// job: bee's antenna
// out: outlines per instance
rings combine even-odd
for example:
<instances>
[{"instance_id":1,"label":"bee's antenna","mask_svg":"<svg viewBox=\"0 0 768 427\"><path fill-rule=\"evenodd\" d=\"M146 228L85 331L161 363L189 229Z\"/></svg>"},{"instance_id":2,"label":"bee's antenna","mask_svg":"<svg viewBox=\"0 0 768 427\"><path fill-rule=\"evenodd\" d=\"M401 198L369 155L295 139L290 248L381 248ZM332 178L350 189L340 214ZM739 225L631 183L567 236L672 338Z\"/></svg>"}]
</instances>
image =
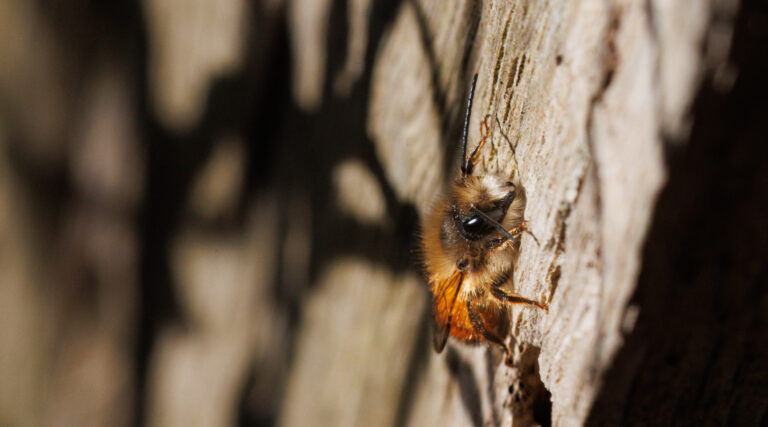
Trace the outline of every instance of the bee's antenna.
<instances>
[{"instance_id":1,"label":"bee's antenna","mask_svg":"<svg viewBox=\"0 0 768 427\"><path fill-rule=\"evenodd\" d=\"M472 106L475 87L479 75L476 73L473 78L472 84L470 88L465 116L462 138L461 153L462 154L461 169L462 177L472 173L471 172L472 168L467 157L467 138Z\"/></svg>"},{"instance_id":2,"label":"bee's antenna","mask_svg":"<svg viewBox=\"0 0 768 427\"><path fill-rule=\"evenodd\" d=\"M489 224L493 226L499 230L509 239L514 242L519 241L514 236L499 223L488 216L480 210L473 206L470 209L484 220Z\"/></svg>"},{"instance_id":3,"label":"bee's antenna","mask_svg":"<svg viewBox=\"0 0 768 427\"><path fill-rule=\"evenodd\" d=\"M510 148L515 159L515 162L517 162L516 155L516 144L513 144L512 142L506 134L501 130L502 126L497 114L495 118L499 128L501 134L505 139L507 141Z\"/></svg>"}]
</instances>

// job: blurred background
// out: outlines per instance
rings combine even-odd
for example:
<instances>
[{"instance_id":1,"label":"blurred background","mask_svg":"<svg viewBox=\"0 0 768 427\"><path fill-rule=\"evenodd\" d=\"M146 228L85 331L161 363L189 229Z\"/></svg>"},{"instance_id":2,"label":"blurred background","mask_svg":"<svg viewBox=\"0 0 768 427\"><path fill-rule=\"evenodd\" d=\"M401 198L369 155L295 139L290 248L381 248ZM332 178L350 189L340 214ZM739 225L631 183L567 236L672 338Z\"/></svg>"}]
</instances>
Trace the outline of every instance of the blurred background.
<instances>
[{"instance_id":1,"label":"blurred background","mask_svg":"<svg viewBox=\"0 0 768 427\"><path fill-rule=\"evenodd\" d=\"M402 42L381 43L405 3L419 9L417 1L245 0L0 0L0 425L112 426L133 425L182 426L353 425L366 418L384 425L423 422L411 412L414 370L425 369L429 345L427 291L413 256L418 219L450 175L457 136L461 104L470 76L467 65L480 14L480 3L464 2L431 28L451 28L433 35L439 43L463 46L451 56L429 51L432 69L424 74L445 89L425 96L398 72L376 74L372 65L377 52L384 62ZM768 17L763 13L738 18L750 40L765 40ZM761 298L765 264L745 256L744 269L755 272L744 295ZM740 156L766 160L753 144L766 136L754 115ZM398 111L382 110L374 99L399 86ZM746 173L731 185L746 194L766 180ZM428 117L430 130L403 124L412 115ZM673 195L690 193L685 185L667 195L670 215L678 215ZM432 375L429 390L445 390L448 376ZM469 372L453 355L447 369L461 377ZM462 389L455 398L471 408L482 405ZM743 65L757 82L766 62ZM442 408L419 400L427 419ZM382 135L401 144L375 144L370 135ZM765 231L765 224L749 215L751 228ZM700 158L713 159L723 152L705 150ZM482 425L478 408L467 422ZM657 245L669 236L656 228ZM724 98L705 98L705 105L715 105ZM701 168L694 162L680 167L689 171ZM379 125L370 123L371 114L383 118ZM407 18L423 26L417 14ZM326 331L327 324L345 327ZM751 234L757 243L766 236Z\"/></svg>"},{"instance_id":2,"label":"blurred background","mask_svg":"<svg viewBox=\"0 0 768 427\"><path fill-rule=\"evenodd\" d=\"M369 67L375 45L398 6L397 2L309 2L292 8L281 0L177 0L117 1L3 0L0 4L0 392L0 425L118 426L123 425L273 425L277 418L293 358L301 309L309 319L361 301L360 310L382 309L365 301L405 300L405 315L382 320L387 325L357 324L350 330L374 339L376 329L405 327L406 357L424 316L426 291L410 255L417 218L413 206L399 201L388 186L364 129L370 77ZM367 289L363 296L337 288L322 300L307 301L312 282L350 282ZM385 367L391 356L383 353L369 361ZM321 274L320 268L337 258L345 259ZM329 387L338 394L354 384ZM343 366L362 368L365 360ZM354 31L349 44L340 38ZM381 371L379 382L393 374ZM398 398L392 383L389 398Z\"/></svg>"}]
</instances>

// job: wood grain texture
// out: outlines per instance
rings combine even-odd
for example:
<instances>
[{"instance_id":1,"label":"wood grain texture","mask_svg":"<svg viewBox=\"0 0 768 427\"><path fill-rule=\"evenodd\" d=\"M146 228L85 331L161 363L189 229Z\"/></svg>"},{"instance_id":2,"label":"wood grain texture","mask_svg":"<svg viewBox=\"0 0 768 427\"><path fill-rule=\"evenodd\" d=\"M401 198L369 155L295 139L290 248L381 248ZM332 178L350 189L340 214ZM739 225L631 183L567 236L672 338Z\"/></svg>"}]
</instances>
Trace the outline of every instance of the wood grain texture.
<instances>
[{"instance_id":1,"label":"wood grain texture","mask_svg":"<svg viewBox=\"0 0 768 427\"><path fill-rule=\"evenodd\" d=\"M492 116L492 143L484 151L479 169L518 176L529 196L525 215L540 244L524 237L514 278L516 292L549 301L550 314L515 308L513 334L519 345L521 366L510 368L498 365L498 355L483 348L450 347L446 356L423 355L411 360L418 368L399 372L416 377L397 380L405 384L398 422L413 425L507 425L515 415L515 424L545 422L532 416L535 398L525 405L516 402L509 385L537 382L520 378L535 370L551 397L550 421L561 426L585 423L608 368L637 317L637 306L629 304L643 261L641 255L656 201L668 173L664 159L665 134L685 137L686 115L706 65L698 47L707 38L712 6L708 1L684 6L652 1L600 1L552 2L506 1L460 2L445 8L440 1L414 0L397 4L379 42L366 54L372 56L367 129L390 187L399 200L413 204L423 217L454 173L461 111L471 74L480 74L469 140L479 141L479 124L485 114ZM382 404L373 392L349 389L357 408L373 408ZM408 339L380 352L427 352L427 347ZM387 304L388 310L408 312L424 309L420 299L398 309ZM312 379L293 376L292 387L313 389ZM295 421L294 412L306 406L289 398L285 412ZM339 325L316 318L310 328L332 330ZM361 344L352 350L365 359L370 349ZM354 418L356 422L379 422L366 418ZM306 411L303 420L311 420L314 412ZM319 347L303 351L324 353Z\"/></svg>"},{"instance_id":2,"label":"wood grain texture","mask_svg":"<svg viewBox=\"0 0 768 427\"><path fill-rule=\"evenodd\" d=\"M768 415L768 320L767 133L768 8L759 0L453 0L270 0L102 2L6 0L0 6L0 238L0 425L488 426L569 425L762 425ZM479 76L469 136L471 146L481 140L480 124L486 117L492 128L476 170L511 176L526 189L525 219L536 239L523 234L510 290L549 305L549 312L512 307L509 366L499 349L449 342L439 355L432 350L430 299L419 248L419 225L458 171L459 142L468 88L475 72Z\"/></svg>"}]
</instances>

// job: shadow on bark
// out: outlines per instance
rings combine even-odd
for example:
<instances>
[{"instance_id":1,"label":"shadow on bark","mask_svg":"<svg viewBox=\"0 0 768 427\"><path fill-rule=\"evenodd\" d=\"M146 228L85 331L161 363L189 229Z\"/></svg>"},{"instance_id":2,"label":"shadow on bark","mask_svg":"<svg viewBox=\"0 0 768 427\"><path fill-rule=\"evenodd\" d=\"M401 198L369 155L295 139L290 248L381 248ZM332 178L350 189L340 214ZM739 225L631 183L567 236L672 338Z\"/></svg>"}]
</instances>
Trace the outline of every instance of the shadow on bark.
<instances>
[{"instance_id":1,"label":"shadow on bark","mask_svg":"<svg viewBox=\"0 0 768 427\"><path fill-rule=\"evenodd\" d=\"M764 336L768 323L768 294L765 289L768 278L768 191L768 147L765 143L768 132L768 85L765 78L768 61L765 54L765 32L758 31L754 23L768 11L756 2L745 1L736 23L731 58L738 70L738 77L729 93L721 93L715 89L709 75L697 96L693 110L694 125L688 143L679 148L671 147L668 153L669 182L660 195L644 251L637 289L630 303L641 309L634 330L628 334L609 371L588 420L588 425L691 425L765 425L768 406L768 344Z\"/></svg>"}]
</instances>

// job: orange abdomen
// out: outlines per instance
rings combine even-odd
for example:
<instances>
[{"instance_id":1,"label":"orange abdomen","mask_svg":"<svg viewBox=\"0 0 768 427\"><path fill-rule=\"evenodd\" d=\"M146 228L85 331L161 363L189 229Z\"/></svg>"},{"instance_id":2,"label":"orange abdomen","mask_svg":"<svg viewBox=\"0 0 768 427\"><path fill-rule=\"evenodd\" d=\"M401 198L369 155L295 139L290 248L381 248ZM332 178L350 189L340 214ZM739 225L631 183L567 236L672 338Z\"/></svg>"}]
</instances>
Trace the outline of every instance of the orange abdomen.
<instances>
[{"instance_id":1,"label":"orange abdomen","mask_svg":"<svg viewBox=\"0 0 768 427\"><path fill-rule=\"evenodd\" d=\"M467 300L468 294L460 292L457 286L431 286L434 298L434 305L433 309L436 323L445 329L448 335L465 342L474 342L485 341L484 335L476 330L471 320ZM489 331L495 335L503 337L508 333L509 321L507 313L502 304L492 298L489 294L483 292L473 295L471 304L475 313L482 322L482 329ZM447 280L442 282L443 284L451 282Z\"/></svg>"},{"instance_id":2,"label":"orange abdomen","mask_svg":"<svg viewBox=\"0 0 768 427\"><path fill-rule=\"evenodd\" d=\"M462 299L457 299L456 303L451 313L446 309L440 309L444 306L438 302L439 297L435 297L435 318L439 325L446 325L450 323L448 334L460 340L468 342L477 342L481 337L475 330L470 321L466 301Z\"/></svg>"}]
</instances>

